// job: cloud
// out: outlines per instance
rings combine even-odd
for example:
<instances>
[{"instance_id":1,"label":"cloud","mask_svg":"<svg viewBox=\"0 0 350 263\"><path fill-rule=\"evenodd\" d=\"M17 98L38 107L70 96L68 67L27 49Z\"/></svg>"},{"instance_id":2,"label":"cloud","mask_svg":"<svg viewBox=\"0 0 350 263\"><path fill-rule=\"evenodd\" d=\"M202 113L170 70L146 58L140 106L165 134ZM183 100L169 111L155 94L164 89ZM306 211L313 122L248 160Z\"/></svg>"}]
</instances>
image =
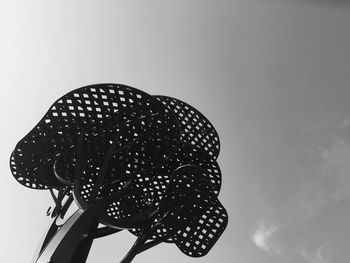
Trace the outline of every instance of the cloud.
<instances>
[{"instance_id":1,"label":"cloud","mask_svg":"<svg viewBox=\"0 0 350 263\"><path fill-rule=\"evenodd\" d=\"M321 118L315 118L306 123L309 118L302 122L290 124L291 129L283 135L279 141L285 142L281 147L268 148L267 154L262 156L263 164L258 167L254 183L257 199L255 209L257 213L253 230L249 233L252 244L267 255L274 256L271 260L288 263L300 262L305 263L325 263L346 262L350 255L348 230L350 229L350 127L350 117L341 113L326 115Z\"/></svg>"},{"instance_id":2,"label":"cloud","mask_svg":"<svg viewBox=\"0 0 350 263\"><path fill-rule=\"evenodd\" d=\"M333 118L324 118L327 120L317 121L309 126L306 133L304 133L300 144L296 147L295 154L290 160L296 168L294 174L286 172L292 183L288 182L290 187L294 192L286 204L287 211L290 211L291 216L294 220L298 219L303 220L315 216L330 205L345 200L350 200L350 126L350 118L341 118L336 116ZM283 184L283 188L287 187Z\"/></svg>"},{"instance_id":3,"label":"cloud","mask_svg":"<svg viewBox=\"0 0 350 263\"><path fill-rule=\"evenodd\" d=\"M323 170L325 171L325 175L329 177L333 177L335 184L335 190L330 197L340 200L344 198L350 198L350 175L349 177L350 169L350 144L348 140L340 139L339 138L328 148L322 149L323 165Z\"/></svg>"},{"instance_id":4,"label":"cloud","mask_svg":"<svg viewBox=\"0 0 350 263\"><path fill-rule=\"evenodd\" d=\"M300 255L306 259L308 263L329 263L331 262L327 260L325 256L325 249L328 247L326 246L328 245L324 244L315 249L310 251L311 250L305 247L300 250Z\"/></svg>"},{"instance_id":5,"label":"cloud","mask_svg":"<svg viewBox=\"0 0 350 263\"><path fill-rule=\"evenodd\" d=\"M255 232L251 235L251 238L255 245L262 250L270 254L273 253L279 253L278 245L275 240L272 239L273 235L277 232L279 228L277 226L273 225L268 225L264 223L260 223L258 227Z\"/></svg>"}]
</instances>

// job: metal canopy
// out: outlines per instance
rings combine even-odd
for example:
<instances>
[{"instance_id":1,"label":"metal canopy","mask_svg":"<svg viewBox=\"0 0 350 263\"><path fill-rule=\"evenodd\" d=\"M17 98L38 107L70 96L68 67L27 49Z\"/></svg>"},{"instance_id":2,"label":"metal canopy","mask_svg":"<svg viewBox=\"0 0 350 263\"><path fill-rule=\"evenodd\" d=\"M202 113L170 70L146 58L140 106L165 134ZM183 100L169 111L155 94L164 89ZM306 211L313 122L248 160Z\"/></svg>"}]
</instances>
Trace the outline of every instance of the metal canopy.
<instances>
[{"instance_id":1,"label":"metal canopy","mask_svg":"<svg viewBox=\"0 0 350 263\"><path fill-rule=\"evenodd\" d=\"M213 125L197 110L183 101L164 96L152 96L135 88L118 84L97 84L73 90L57 100L39 122L16 146L10 157L10 166L13 175L18 182L29 188L49 190L55 202L55 208L47 213L53 218L53 222L37 253L33 262L39 263L43 262L68 263L85 262L93 240L126 229L138 237L136 242L121 262L131 262L136 255L162 242L172 242L185 254L194 257L204 256L210 250L226 228L228 217L227 212L218 199L221 183L221 173L217 160L220 149L219 137ZM63 218L72 202L76 202L79 208L62 226L57 223L58 217ZM105 226L99 228L99 223Z\"/></svg>"}]
</instances>

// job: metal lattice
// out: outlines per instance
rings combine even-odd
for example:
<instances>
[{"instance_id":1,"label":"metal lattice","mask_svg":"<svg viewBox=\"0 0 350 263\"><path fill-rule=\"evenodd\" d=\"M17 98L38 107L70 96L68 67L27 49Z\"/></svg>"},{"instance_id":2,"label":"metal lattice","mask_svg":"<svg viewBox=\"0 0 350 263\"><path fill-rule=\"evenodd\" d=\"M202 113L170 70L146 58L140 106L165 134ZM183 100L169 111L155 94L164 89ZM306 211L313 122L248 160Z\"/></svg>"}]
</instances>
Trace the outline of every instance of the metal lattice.
<instances>
[{"instance_id":1,"label":"metal lattice","mask_svg":"<svg viewBox=\"0 0 350 263\"><path fill-rule=\"evenodd\" d=\"M71 92L62 97L53 104L49 110L36 126L18 143L13 154L13 159L16 165L11 165L12 169L16 169L16 173L15 178L22 184L28 187L38 189L46 189L50 188L61 187L62 183L55 177L53 170L53 166L56 156L67 151L70 147L74 147L77 143L79 136L87 135L89 136L101 133L109 129L117 129L121 124L138 117L158 114L159 118L164 124L167 122L168 126L161 130L167 130L170 136L174 138L178 137L176 129L176 122L173 116L167 111L151 96L139 90L124 85L108 84L99 84L81 88Z\"/></svg>"},{"instance_id":2,"label":"metal lattice","mask_svg":"<svg viewBox=\"0 0 350 263\"><path fill-rule=\"evenodd\" d=\"M179 121L182 133L181 134L181 140L192 144L200 148L205 150L212 158L217 159L220 151L220 144L219 137L214 127L206 117L201 113L193 107L182 101L171 97L163 96L155 96L158 100L162 102L167 108L175 114Z\"/></svg>"},{"instance_id":3,"label":"metal lattice","mask_svg":"<svg viewBox=\"0 0 350 263\"><path fill-rule=\"evenodd\" d=\"M68 93L56 101L40 121L16 146L10 157L11 172L18 182L29 188L49 190L55 202L55 208L47 212L55 219L38 253L38 262L43 262L49 258L58 263L85 261L93 239L118 232L122 229L127 229L138 237L136 242L122 262L130 262L139 253L161 242L175 243L184 254L197 257L207 254L224 231L228 219L227 212L218 199L221 185L221 171L216 160L220 150L219 138L212 124L195 108L177 99L163 96L153 96L128 86L117 84L98 84L77 89ZM63 217L73 200L78 204L79 210L61 227L56 224L57 217ZM70 246L50 247L67 241L73 242ZM73 223L75 219L82 227L75 227ZM97 224L104 224L104 228L97 228ZM76 235L82 235L80 240Z\"/></svg>"}]
</instances>

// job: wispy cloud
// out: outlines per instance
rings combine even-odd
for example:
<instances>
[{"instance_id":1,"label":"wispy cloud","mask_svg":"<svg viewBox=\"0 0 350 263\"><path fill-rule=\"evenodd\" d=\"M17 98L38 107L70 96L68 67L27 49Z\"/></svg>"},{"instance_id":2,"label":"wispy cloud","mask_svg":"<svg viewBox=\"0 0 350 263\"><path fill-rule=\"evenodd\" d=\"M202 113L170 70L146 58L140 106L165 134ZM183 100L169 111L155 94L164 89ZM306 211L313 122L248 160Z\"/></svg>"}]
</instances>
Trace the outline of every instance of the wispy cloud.
<instances>
[{"instance_id":1,"label":"wispy cloud","mask_svg":"<svg viewBox=\"0 0 350 263\"><path fill-rule=\"evenodd\" d=\"M334 193L332 193L332 197L335 197L336 199L349 198L350 196L349 192L350 188L350 177L348 176L350 171L350 162L349 164L350 156L350 141L342 139L338 139L328 148L322 149L323 165L324 170L329 173L325 173L329 177L333 177L334 182L336 187Z\"/></svg>"},{"instance_id":2,"label":"wispy cloud","mask_svg":"<svg viewBox=\"0 0 350 263\"><path fill-rule=\"evenodd\" d=\"M350 226L349 220L350 194L350 117L337 117L332 115L312 122L306 129L291 138L286 135L292 154L280 155L270 151L277 161L271 165L262 166L256 179L256 190L261 198L258 200L261 211L257 219L260 223L256 225L250 235L251 241L257 248L269 255L277 256L273 259L291 263L297 262L310 263L328 263L343 262L344 258L349 258L350 252L348 248L349 237L346 233ZM280 165L275 169L269 169L275 165ZM296 131L302 130L297 127Z\"/></svg>"},{"instance_id":3,"label":"wispy cloud","mask_svg":"<svg viewBox=\"0 0 350 263\"><path fill-rule=\"evenodd\" d=\"M311 251L305 247L300 250L300 255L306 259L308 263L331 263L325 257L324 252L327 246L328 245L324 244Z\"/></svg>"},{"instance_id":4,"label":"wispy cloud","mask_svg":"<svg viewBox=\"0 0 350 263\"><path fill-rule=\"evenodd\" d=\"M276 241L273 241L272 236L277 232L279 228L277 226L273 225L268 225L264 223L260 223L258 227L255 231L251 236L251 238L254 243L257 247L270 254L273 253L279 253L279 250Z\"/></svg>"}]
</instances>

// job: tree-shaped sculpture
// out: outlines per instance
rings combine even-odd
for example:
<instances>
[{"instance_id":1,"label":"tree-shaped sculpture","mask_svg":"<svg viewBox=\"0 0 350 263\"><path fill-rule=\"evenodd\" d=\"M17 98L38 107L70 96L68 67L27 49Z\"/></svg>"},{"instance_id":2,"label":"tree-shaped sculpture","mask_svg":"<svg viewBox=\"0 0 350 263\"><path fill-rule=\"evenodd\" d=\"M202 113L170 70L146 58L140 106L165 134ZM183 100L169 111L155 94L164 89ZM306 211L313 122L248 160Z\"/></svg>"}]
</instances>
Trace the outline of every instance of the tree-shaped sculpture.
<instances>
[{"instance_id":1,"label":"tree-shaped sculpture","mask_svg":"<svg viewBox=\"0 0 350 263\"><path fill-rule=\"evenodd\" d=\"M162 242L174 242L182 252L193 257L203 256L211 249L226 227L228 218L226 210L217 199L221 184L221 172L216 160L219 153L219 138L213 126L202 114L188 104L173 98L162 96L152 96L129 86L113 84L98 84L77 89L65 95L55 102L41 120L23 139L19 141L11 155L10 162L11 171L18 182L30 188L49 190L55 202L55 208L47 212L54 220L39 248L33 262L40 263L82 263L86 261L93 240L126 229L138 237L136 242L121 262L131 262L136 255ZM63 219L73 200L78 206L78 210L63 223L59 224L59 219Z\"/></svg>"}]
</instances>

